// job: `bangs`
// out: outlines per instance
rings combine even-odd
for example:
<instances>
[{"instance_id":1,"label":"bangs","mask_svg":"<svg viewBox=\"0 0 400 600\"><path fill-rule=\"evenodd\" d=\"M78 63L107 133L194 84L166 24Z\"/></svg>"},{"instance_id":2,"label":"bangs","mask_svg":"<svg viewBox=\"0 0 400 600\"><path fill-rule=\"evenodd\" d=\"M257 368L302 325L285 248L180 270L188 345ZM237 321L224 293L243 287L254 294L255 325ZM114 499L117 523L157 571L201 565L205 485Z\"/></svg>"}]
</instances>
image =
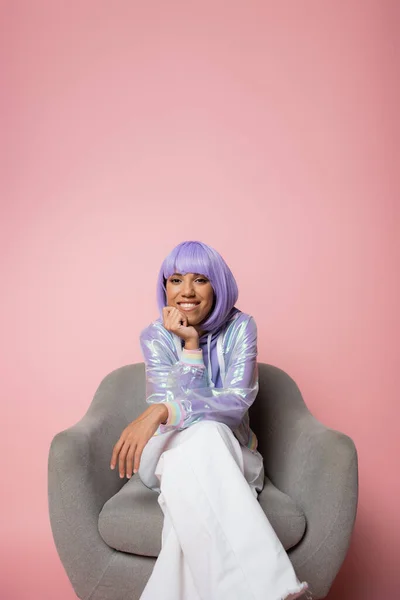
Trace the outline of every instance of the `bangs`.
<instances>
[{"instance_id":1,"label":"bangs","mask_svg":"<svg viewBox=\"0 0 400 600\"><path fill-rule=\"evenodd\" d=\"M186 244L179 247L167 257L164 264L163 275L165 279L169 278L173 273L179 273L183 275L187 273L196 273L204 275L212 282L213 278L213 271L211 262L211 258L204 247L195 242L187 242Z\"/></svg>"}]
</instances>

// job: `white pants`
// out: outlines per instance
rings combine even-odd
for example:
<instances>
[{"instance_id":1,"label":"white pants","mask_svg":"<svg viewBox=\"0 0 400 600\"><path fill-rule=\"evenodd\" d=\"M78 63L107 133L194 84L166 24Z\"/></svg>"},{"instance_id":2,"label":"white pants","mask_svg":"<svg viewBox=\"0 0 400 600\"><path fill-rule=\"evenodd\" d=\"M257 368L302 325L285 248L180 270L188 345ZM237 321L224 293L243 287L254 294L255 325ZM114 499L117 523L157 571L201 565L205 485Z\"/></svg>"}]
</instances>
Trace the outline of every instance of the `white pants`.
<instances>
[{"instance_id":1,"label":"white pants","mask_svg":"<svg viewBox=\"0 0 400 600\"><path fill-rule=\"evenodd\" d=\"M171 432L151 438L143 451L139 475L145 485L160 490L158 501L164 514L161 551L140 600L290 600L302 595L307 588L307 583L300 584L284 549L257 500L257 492L262 489L264 475L261 455L241 446L228 426L212 421L201 421L182 431Z\"/></svg>"}]
</instances>

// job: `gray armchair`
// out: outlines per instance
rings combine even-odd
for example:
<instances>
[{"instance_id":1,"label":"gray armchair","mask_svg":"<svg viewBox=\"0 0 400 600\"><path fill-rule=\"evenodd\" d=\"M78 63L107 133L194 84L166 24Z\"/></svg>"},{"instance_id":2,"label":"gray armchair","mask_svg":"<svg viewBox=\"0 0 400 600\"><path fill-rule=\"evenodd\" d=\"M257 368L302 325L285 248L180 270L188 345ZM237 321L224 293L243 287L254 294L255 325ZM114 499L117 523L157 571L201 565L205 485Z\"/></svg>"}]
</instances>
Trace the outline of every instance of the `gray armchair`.
<instances>
[{"instance_id":1,"label":"gray armchair","mask_svg":"<svg viewBox=\"0 0 400 600\"><path fill-rule=\"evenodd\" d=\"M129 480L119 478L118 469L112 471L109 467L113 447L126 425L137 417L145 408L145 373L144 362L117 369L103 379L86 413L79 422L54 436L50 447L48 463L48 492L50 521L56 547L65 570L78 597L82 600L139 600L160 550L163 516L157 501L157 493L145 487L136 474ZM294 381L283 370L259 362L259 393L250 411L250 423L259 440L259 449L264 458L266 478L264 489L257 498L288 553L300 580L308 582L314 599L325 598L344 559L348 547L356 513L358 490L357 453L353 442L348 436L325 427L310 414Z\"/></svg>"}]
</instances>

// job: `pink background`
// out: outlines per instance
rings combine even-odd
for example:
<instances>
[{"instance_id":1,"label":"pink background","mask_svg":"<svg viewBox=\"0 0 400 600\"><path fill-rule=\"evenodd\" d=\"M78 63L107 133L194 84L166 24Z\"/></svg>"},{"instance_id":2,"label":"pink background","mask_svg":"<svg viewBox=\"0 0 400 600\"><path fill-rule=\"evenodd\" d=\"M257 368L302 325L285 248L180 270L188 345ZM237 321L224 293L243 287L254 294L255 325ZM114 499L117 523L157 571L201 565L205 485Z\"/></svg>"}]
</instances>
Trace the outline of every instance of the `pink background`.
<instances>
[{"instance_id":1,"label":"pink background","mask_svg":"<svg viewBox=\"0 0 400 600\"><path fill-rule=\"evenodd\" d=\"M398 175L400 18L397 1L201 1L11 1L2 3L3 78L2 95L3 140L1 209L2 305L2 392L6 421L1 437L2 475L1 597L7 600L74 600L75 596L55 549L47 516L47 456L52 437L82 418L102 377L121 365L142 361L138 339L139 331L156 317L155 281L162 259L180 241L198 238L219 250L233 270L240 288L239 308L255 317L259 330L259 360L282 367L296 380L313 414L324 423L353 437L359 451L360 495L358 515L350 552L328 598L332 600L378 600L398 597L400 540L398 454L400 449L397 374L399 370L399 232Z\"/></svg>"}]
</instances>

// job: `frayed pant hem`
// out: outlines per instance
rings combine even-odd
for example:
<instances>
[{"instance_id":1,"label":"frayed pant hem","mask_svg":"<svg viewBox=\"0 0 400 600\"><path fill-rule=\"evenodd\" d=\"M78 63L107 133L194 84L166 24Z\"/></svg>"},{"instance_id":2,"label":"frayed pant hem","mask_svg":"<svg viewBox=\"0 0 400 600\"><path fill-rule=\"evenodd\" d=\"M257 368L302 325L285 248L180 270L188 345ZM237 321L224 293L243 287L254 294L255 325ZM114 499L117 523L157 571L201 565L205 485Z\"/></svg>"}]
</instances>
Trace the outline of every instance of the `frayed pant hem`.
<instances>
[{"instance_id":1,"label":"frayed pant hem","mask_svg":"<svg viewBox=\"0 0 400 600\"><path fill-rule=\"evenodd\" d=\"M290 592L287 592L287 594L281 597L279 600L294 600L301 597L305 594L307 594L308 595L304 596L304 600L312 600L312 596L311 595L309 591L308 593L308 584L305 582L303 582L299 590Z\"/></svg>"}]
</instances>

